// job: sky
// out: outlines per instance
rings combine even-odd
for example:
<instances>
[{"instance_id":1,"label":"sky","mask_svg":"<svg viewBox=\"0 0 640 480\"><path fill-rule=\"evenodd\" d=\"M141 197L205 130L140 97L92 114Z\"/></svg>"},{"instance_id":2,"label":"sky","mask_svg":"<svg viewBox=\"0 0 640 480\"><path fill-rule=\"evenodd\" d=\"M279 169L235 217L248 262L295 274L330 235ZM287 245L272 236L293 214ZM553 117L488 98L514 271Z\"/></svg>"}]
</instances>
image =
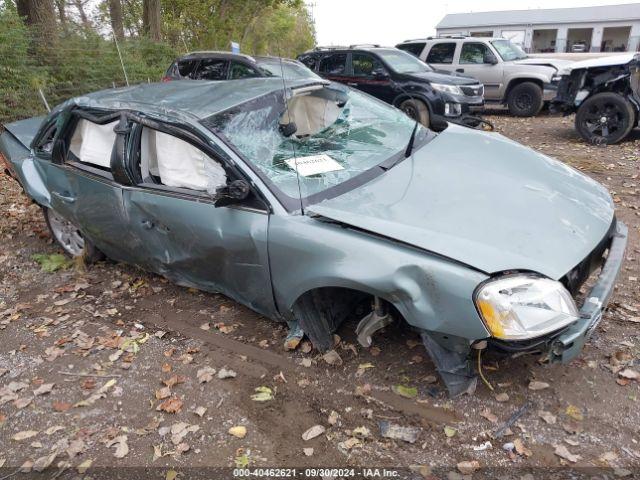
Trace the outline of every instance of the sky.
<instances>
[{"instance_id":1,"label":"sky","mask_svg":"<svg viewBox=\"0 0 640 480\"><path fill-rule=\"evenodd\" d=\"M556 8L633 3L638 1L612 0L539 0L515 2L512 0L337 0L307 0L307 4L312 11L315 22L318 45L322 46L337 45L366 44L394 45L406 39L419 38L435 34L435 25L448 13L461 13L484 11L543 8Z\"/></svg>"}]
</instances>

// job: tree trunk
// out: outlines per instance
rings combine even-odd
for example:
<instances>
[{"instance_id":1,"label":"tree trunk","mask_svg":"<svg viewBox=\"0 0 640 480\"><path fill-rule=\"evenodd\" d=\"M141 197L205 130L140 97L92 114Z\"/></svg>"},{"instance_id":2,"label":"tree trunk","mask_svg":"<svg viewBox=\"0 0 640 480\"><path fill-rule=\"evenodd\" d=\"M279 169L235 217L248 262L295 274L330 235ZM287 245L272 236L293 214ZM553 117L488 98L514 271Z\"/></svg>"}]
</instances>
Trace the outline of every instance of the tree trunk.
<instances>
[{"instance_id":1,"label":"tree trunk","mask_svg":"<svg viewBox=\"0 0 640 480\"><path fill-rule=\"evenodd\" d=\"M123 15L120 0L109 0L109 10L112 29L115 36L119 40L124 38Z\"/></svg>"},{"instance_id":2,"label":"tree trunk","mask_svg":"<svg viewBox=\"0 0 640 480\"><path fill-rule=\"evenodd\" d=\"M66 4L66 0L55 0L55 4L58 12L58 17L62 28L66 33L67 29L67 25Z\"/></svg>"},{"instance_id":3,"label":"tree trunk","mask_svg":"<svg viewBox=\"0 0 640 480\"><path fill-rule=\"evenodd\" d=\"M55 44L57 40L56 31L56 19L53 0L17 0L17 10L19 14L25 18L25 23L30 26L34 27L39 38L41 46Z\"/></svg>"},{"instance_id":4,"label":"tree trunk","mask_svg":"<svg viewBox=\"0 0 640 480\"><path fill-rule=\"evenodd\" d=\"M91 24L88 18L84 9L84 4L82 0L73 0L73 2L78 11L81 21L82 24L85 29L89 29L91 28Z\"/></svg>"},{"instance_id":5,"label":"tree trunk","mask_svg":"<svg viewBox=\"0 0 640 480\"><path fill-rule=\"evenodd\" d=\"M143 30L145 34L149 36L152 40L157 41L161 40L161 0L143 0Z\"/></svg>"}]
</instances>

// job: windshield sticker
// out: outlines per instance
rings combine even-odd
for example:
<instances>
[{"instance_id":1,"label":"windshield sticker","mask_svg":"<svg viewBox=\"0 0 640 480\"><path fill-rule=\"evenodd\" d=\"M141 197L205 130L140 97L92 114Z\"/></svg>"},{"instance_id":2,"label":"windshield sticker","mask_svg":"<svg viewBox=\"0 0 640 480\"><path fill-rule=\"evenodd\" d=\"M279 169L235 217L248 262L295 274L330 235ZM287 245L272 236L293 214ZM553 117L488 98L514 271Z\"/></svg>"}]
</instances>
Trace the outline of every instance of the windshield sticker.
<instances>
[{"instance_id":1,"label":"windshield sticker","mask_svg":"<svg viewBox=\"0 0 640 480\"><path fill-rule=\"evenodd\" d=\"M342 170L345 170L339 163L329 156L325 154L318 155L314 155L296 158L292 158L285 160L286 164L291 168L297 171L300 175L305 177L314 175Z\"/></svg>"}]
</instances>

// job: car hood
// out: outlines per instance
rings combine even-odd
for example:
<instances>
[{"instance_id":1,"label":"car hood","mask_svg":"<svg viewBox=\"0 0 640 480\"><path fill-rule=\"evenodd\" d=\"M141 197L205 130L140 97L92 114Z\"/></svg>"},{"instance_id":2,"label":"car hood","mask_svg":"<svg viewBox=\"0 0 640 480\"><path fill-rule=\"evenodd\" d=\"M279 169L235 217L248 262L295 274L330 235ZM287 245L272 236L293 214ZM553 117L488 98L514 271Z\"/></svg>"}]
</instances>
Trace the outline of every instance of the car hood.
<instances>
[{"instance_id":1,"label":"car hood","mask_svg":"<svg viewBox=\"0 0 640 480\"><path fill-rule=\"evenodd\" d=\"M525 59L513 61L514 64L519 65L525 65L546 66L551 67L557 70L562 69L570 65L575 62L569 60L565 60L552 58L542 57L530 57Z\"/></svg>"},{"instance_id":2,"label":"car hood","mask_svg":"<svg viewBox=\"0 0 640 480\"><path fill-rule=\"evenodd\" d=\"M611 197L603 186L568 166L534 151L495 133L486 133L450 124L447 129L417 151L409 158L362 186L339 196L308 207L306 211L453 259L487 273L514 270L534 271L555 279L561 278L589 254L608 232L614 213Z\"/></svg>"},{"instance_id":3,"label":"car hood","mask_svg":"<svg viewBox=\"0 0 640 480\"><path fill-rule=\"evenodd\" d=\"M572 62L564 69L563 73L567 73L573 70L588 68L605 67L619 65L625 65L634 60L640 61L640 54L630 53L620 53L622 54L617 54L574 62Z\"/></svg>"},{"instance_id":4,"label":"car hood","mask_svg":"<svg viewBox=\"0 0 640 480\"><path fill-rule=\"evenodd\" d=\"M421 81L427 81L436 83L440 83L452 85L474 85L480 83L476 79L467 76L455 74L445 73L435 71L433 72L424 72L405 74L407 77Z\"/></svg>"}]
</instances>

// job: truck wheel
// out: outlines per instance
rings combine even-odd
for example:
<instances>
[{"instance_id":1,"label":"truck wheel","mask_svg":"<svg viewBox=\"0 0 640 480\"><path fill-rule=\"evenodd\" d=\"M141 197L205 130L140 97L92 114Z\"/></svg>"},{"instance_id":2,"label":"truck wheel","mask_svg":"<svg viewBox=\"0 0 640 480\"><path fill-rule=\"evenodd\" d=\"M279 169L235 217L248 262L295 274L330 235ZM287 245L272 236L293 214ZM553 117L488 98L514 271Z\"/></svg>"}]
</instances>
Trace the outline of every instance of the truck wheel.
<instances>
[{"instance_id":1,"label":"truck wheel","mask_svg":"<svg viewBox=\"0 0 640 480\"><path fill-rule=\"evenodd\" d=\"M541 88L536 83L530 82L523 82L513 87L508 94L507 101L509 111L512 115L522 117L536 116L543 106L543 93Z\"/></svg>"},{"instance_id":2,"label":"truck wheel","mask_svg":"<svg viewBox=\"0 0 640 480\"><path fill-rule=\"evenodd\" d=\"M594 144L615 144L627 136L634 126L635 120L635 115L632 104L621 95L610 92L604 92L592 96L583 102L576 113L575 122L575 127L579 134L587 141Z\"/></svg>"},{"instance_id":3,"label":"truck wheel","mask_svg":"<svg viewBox=\"0 0 640 480\"><path fill-rule=\"evenodd\" d=\"M104 255L90 242L84 238L79 230L75 225L53 210L54 209L43 207L43 214L47 225L54 239L62 248L66 254L74 258L82 257L86 263L94 263L103 259Z\"/></svg>"},{"instance_id":4,"label":"truck wheel","mask_svg":"<svg viewBox=\"0 0 640 480\"><path fill-rule=\"evenodd\" d=\"M429 127L430 121L429 109L425 103L419 100L409 99L404 101L400 105L400 109L411 118L418 121L426 127Z\"/></svg>"}]
</instances>

